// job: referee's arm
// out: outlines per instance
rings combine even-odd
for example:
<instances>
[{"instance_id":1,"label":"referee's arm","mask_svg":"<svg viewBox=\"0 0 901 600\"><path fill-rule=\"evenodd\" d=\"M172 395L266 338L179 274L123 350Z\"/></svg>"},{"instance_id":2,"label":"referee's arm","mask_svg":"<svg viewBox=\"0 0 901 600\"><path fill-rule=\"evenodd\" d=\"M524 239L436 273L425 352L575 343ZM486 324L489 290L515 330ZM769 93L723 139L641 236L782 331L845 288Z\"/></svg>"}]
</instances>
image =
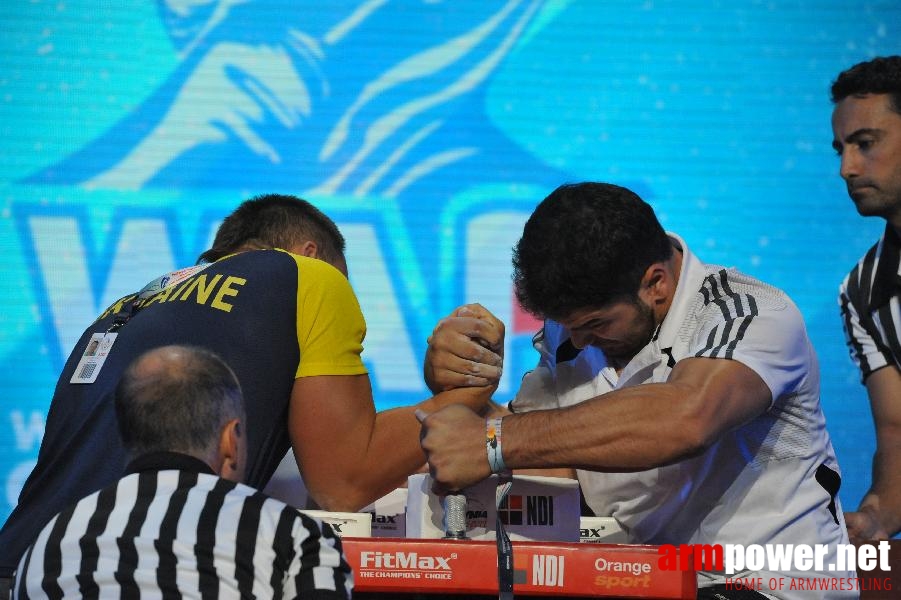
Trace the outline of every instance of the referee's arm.
<instances>
[{"instance_id":1,"label":"referee's arm","mask_svg":"<svg viewBox=\"0 0 901 600\"><path fill-rule=\"evenodd\" d=\"M879 369L868 376L865 382L870 400L875 427L877 444L873 462L872 484L856 512L845 514L849 535L853 544L878 539L887 539L901 530L901 401L901 371L891 365Z\"/></svg>"}]
</instances>

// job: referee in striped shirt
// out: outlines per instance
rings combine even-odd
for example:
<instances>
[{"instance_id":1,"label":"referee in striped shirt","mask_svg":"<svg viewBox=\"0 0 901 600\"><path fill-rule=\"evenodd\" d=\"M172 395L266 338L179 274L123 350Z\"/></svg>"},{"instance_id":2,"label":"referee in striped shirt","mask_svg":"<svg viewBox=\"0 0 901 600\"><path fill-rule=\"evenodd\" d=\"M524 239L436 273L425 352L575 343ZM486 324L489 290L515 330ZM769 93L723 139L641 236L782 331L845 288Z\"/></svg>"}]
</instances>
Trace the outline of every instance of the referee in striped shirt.
<instances>
[{"instance_id":1,"label":"referee in striped shirt","mask_svg":"<svg viewBox=\"0 0 901 600\"><path fill-rule=\"evenodd\" d=\"M242 420L244 416L242 393L233 372L215 355L198 347L168 346L152 350L137 359L124 374L115 392L116 415L124 444L133 458L123 479L85 498L50 520L19 563L14 591L14 598L114 597L278 598L349 599L353 579L338 539L329 526L240 483L246 459Z\"/></svg>"},{"instance_id":2,"label":"referee in striped shirt","mask_svg":"<svg viewBox=\"0 0 901 600\"><path fill-rule=\"evenodd\" d=\"M869 396L875 424L877 446L873 464L873 481L857 511L845 515L851 541L856 543L891 537L901 530L901 364L901 169L901 56L878 57L856 65L841 73L832 85L834 147L841 158L840 173L860 215L881 217L887 221L883 237L866 253L840 285L839 303L850 354L859 368Z\"/></svg>"}]
</instances>

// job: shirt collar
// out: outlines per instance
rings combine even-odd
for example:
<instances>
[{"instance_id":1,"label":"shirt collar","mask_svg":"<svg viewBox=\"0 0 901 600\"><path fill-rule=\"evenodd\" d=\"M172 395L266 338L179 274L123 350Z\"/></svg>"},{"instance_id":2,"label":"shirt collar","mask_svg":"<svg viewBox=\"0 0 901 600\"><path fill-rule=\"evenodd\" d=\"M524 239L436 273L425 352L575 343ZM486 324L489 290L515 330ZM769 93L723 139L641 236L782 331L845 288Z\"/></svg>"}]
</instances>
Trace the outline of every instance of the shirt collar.
<instances>
[{"instance_id":1,"label":"shirt collar","mask_svg":"<svg viewBox=\"0 0 901 600\"><path fill-rule=\"evenodd\" d=\"M884 306L896 295L901 287L901 277L899 277L899 263L901 263L901 241L893 227L887 223L881 242L881 247L879 251L879 259L873 282L872 291L870 297L870 307L874 309Z\"/></svg>"},{"instance_id":2,"label":"shirt collar","mask_svg":"<svg viewBox=\"0 0 901 600\"><path fill-rule=\"evenodd\" d=\"M690 250L682 238L672 233L667 233L677 250L682 250L682 262L676 289L671 305L654 338L660 347L668 349L673 347L685 316L687 315L693 303L695 294L701 287L706 274L704 265Z\"/></svg>"},{"instance_id":3,"label":"shirt collar","mask_svg":"<svg viewBox=\"0 0 901 600\"><path fill-rule=\"evenodd\" d=\"M216 475L211 467L203 461L190 455L173 452L152 452L137 457L129 463L126 469L126 474L132 474L147 471L178 470Z\"/></svg>"}]
</instances>

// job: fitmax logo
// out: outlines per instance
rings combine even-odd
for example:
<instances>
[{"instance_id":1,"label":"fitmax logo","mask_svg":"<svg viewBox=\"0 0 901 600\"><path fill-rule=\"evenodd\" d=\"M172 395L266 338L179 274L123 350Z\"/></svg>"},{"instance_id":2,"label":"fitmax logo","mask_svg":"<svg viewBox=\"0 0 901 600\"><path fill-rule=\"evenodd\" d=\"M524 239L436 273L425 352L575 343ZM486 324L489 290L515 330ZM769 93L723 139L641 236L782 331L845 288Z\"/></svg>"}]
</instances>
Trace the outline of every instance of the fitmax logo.
<instances>
[{"instance_id":1,"label":"fitmax logo","mask_svg":"<svg viewBox=\"0 0 901 600\"><path fill-rule=\"evenodd\" d=\"M421 556L415 552L391 552L363 551L360 555L360 568L413 569L439 571L451 571L450 561L458 557L455 552L448 556Z\"/></svg>"},{"instance_id":2,"label":"fitmax logo","mask_svg":"<svg viewBox=\"0 0 901 600\"><path fill-rule=\"evenodd\" d=\"M374 523L385 524L397 524L396 515L377 515L372 512L373 516L372 518Z\"/></svg>"}]
</instances>

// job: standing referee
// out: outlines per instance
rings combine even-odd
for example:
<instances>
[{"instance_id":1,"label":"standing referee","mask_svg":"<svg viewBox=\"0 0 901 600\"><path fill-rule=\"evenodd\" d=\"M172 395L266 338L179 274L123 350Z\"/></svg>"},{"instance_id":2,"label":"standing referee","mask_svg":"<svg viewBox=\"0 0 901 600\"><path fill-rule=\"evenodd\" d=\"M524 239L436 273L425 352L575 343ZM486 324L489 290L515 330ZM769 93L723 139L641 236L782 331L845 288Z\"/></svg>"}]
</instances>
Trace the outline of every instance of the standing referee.
<instances>
[{"instance_id":1,"label":"standing referee","mask_svg":"<svg viewBox=\"0 0 901 600\"><path fill-rule=\"evenodd\" d=\"M876 452L873 460L872 484L856 511L845 514L849 537L856 543L888 538L901 532L901 284L901 122L901 56L887 56L860 63L839 74L831 89L832 100L835 105L832 118L833 146L841 158L840 174L860 215L881 217L887 222L883 236L858 262L841 284L839 302L850 355L858 367L869 396L876 432Z\"/></svg>"},{"instance_id":2,"label":"standing referee","mask_svg":"<svg viewBox=\"0 0 901 600\"><path fill-rule=\"evenodd\" d=\"M116 415L122 440L133 459L123 478L58 514L45 527L19 563L14 598L107 596L138 597L143 591L168 597L207 598L239 598L243 597L349 599L353 580L339 541L329 526L240 483L246 463L243 398L236 378L227 365L207 350L179 345L153 349L137 359L125 372L115 392Z\"/></svg>"}]
</instances>

